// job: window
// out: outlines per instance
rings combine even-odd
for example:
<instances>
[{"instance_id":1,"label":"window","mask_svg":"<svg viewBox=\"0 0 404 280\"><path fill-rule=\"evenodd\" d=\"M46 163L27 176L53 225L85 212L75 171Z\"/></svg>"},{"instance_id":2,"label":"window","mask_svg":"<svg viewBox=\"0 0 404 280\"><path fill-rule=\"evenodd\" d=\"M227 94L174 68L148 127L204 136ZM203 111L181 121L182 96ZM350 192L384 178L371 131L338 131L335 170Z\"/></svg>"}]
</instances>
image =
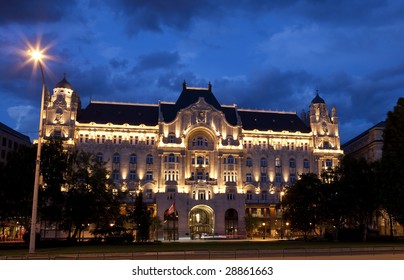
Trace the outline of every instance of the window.
<instances>
[{"instance_id":1,"label":"window","mask_svg":"<svg viewBox=\"0 0 404 280\"><path fill-rule=\"evenodd\" d=\"M102 163L103 161L103 154L101 153L97 153L97 161Z\"/></svg>"},{"instance_id":2,"label":"window","mask_svg":"<svg viewBox=\"0 0 404 280\"><path fill-rule=\"evenodd\" d=\"M150 154L148 154L146 158L146 164L153 164L153 156Z\"/></svg>"},{"instance_id":3,"label":"window","mask_svg":"<svg viewBox=\"0 0 404 280\"><path fill-rule=\"evenodd\" d=\"M227 162L229 164L234 164L234 157L230 155L229 157L228 155Z\"/></svg>"},{"instance_id":4,"label":"window","mask_svg":"<svg viewBox=\"0 0 404 280\"><path fill-rule=\"evenodd\" d=\"M246 166L248 167L252 167L253 163L252 159L249 157L246 159Z\"/></svg>"},{"instance_id":5,"label":"window","mask_svg":"<svg viewBox=\"0 0 404 280\"><path fill-rule=\"evenodd\" d=\"M151 189L147 189L145 193L145 199L152 199L152 194L153 194Z\"/></svg>"},{"instance_id":6,"label":"window","mask_svg":"<svg viewBox=\"0 0 404 280\"><path fill-rule=\"evenodd\" d=\"M168 140L169 143L175 143L175 135L169 135Z\"/></svg>"},{"instance_id":7,"label":"window","mask_svg":"<svg viewBox=\"0 0 404 280\"><path fill-rule=\"evenodd\" d=\"M137 158L136 154L131 154L130 157L129 163L132 164L136 164L137 162Z\"/></svg>"},{"instance_id":8,"label":"window","mask_svg":"<svg viewBox=\"0 0 404 280\"><path fill-rule=\"evenodd\" d=\"M265 173L261 173L260 181L263 183L266 183L267 181L267 174Z\"/></svg>"},{"instance_id":9,"label":"window","mask_svg":"<svg viewBox=\"0 0 404 280\"><path fill-rule=\"evenodd\" d=\"M246 182L247 182L251 183L252 181L252 174L251 173L247 173L246 176Z\"/></svg>"},{"instance_id":10,"label":"window","mask_svg":"<svg viewBox=\"0 0 404 280\"><path fill-rule=\"evenodd\" d=\"M310 168L310 164L308 159L304 159L303 162L303 168L308 169Z\"/></svg>"},{"instance_id":11,"label":"window","mask_svg":"<svg viewBox=\"0 0 404 280\"><path fill-rule=\"evenodd\" d=\"M116 152L113 156L113 163L120 163L120 155L117 153Z\"/></svg>"},{"instance_id":12,"label":"window","mask_svg":"<svg viewBox=\"0 0 404 280\"><path fill-rule=\"evenodd\" d=\"M275 160L275 166L277 167L281 167L281 161L279 157L278 156Z\"/></svg>"},{"instance_id":13,"label":"window","mask_svg":"<svg viewBox=\"0 0 404 280\"><path fill-rule=\"evenodd\" d=\"M199 200L206 200L206 192L204 191L199 191Z\"/></svg>"},{"instance_id":14,"label":"window","mask_svg":"<svg viewBox=\"0 0 404 280\"><path fill-rule=\"evenodd\" d=\"M267 200L268 199L268 195L267 191L262 191L261 196L262 200ZM261 212L263 212L262 210Z\"/></svg>"},{"instance_id":15,"label":"window","mask_svg":"<svg viewBox=\"0 0 404 280\"><path fill-rule=\"evenodd\" d=\"M294 174L290 174L289 180L290 178L290 183L294 184L296 181L296 175Z\"/></svg>"},{"instance_id":16,"label":"window","mask_svg":"<svg viewBox=\"0 0 404 280\"><path fill-rule=\"evenodd\" d=\"M112 177L114 181L116 181L120 179L120 177L119 170L114 170L112 173Z\"/></svg>"},{"instance_id":17,"label":"window","mask_svg":"<svg viewBox=\"0 0 404 280\"><path fill-rule=\"evenodd\" d=\"M175 162L175 155L173 154L169 154L168 158L168 162L172 163Z\"/></svg>"},{"instance_id":18,"label":"window","mask_svg":"<svg viewBox=\"0 0 404 280\"><path fill-rule=\"evenodd\" d=\"M292 168L296 168L296 164L294 159L293 158L289 160L289 167Z\"/></svg>"},{"instance_id":19,"label":"window","mask_svg":"<svg viewBox=\"0 0 404 280\"><path fill-rule=\"evenodd\" d=\"M263 157L264 158L261 158L260 162L260 166L263 167L267 167L267 159Z\"/></svg>"},{"instance_id":20,"label":"window","mask_svg":"<svg viewBox=\"0 0 404 280\"><path fill-rule=\"evenodd\" d=\"M203 165L204 161L203 157L202 156L198 156L197 159L197 164L199 165Z\"/></svg>"},{"instance_id":21,"label":"window","mask_svg":"<svg viewBox=\"0 0 404 280\"><path fill-rule=\"evenodd\" d=\"M129 176L129 180L131 181L135 181L136 179L136 172L134 171L130 171Z\"/></svg>"},{"instance_id":22,"label":"window","mask_svg":"<svg viewBox=\"0 0 404 280\"><path fill-rule=\"evenodd\" d=\"M146 174L146 180L151 181L149 180L153 180L153 172L151 171L147 171Z\"/></svg>"},{"instance_id":23,"label":"window","mask_svg":"<svg viewBox=\"0 0 404 280\"><path fill-rule=\"evenodd\" d=\"M230 188L227 192L227 200L235 200L235 190L231 189Z\"/></svg>"},{"instance_id":24,"label":"window","mask_svg":"<svg viewBox=\"0 0 404 280\"><path fill-rule=\"evenodd\" d=\"M328 141L324 141L323 144L323 148L325 149L329 149L330 147L330 145Z\"/></svg>"},{"instance_id":25,"label":"window","mask_svg":"<svg viewBox=\"0 0 404 280\"><path fill-rule=\"evenodd\" d=\"M333 163L331 159L326 159L326 167L328 168L332 168L333 167Z\"/></svg>"},{"instance_id":26,"label":"window","mask_svg":"<svg viewBox=\"0 0 404 280\"><path fill-rule=\"evenodd\" d=\"M247 191L246 198L248 200L252 200L253 196L252 191Z\"/></svg>"},{"instance_id":27,"label":"window","mask_svg":"<svg viewBox=\"0 0 404 280\"><path fill-rule=\"evenodd\" d=\"M197 180L203 180L203 172L197 172Z\"/></svg>"},{"instance_id":28,"label":"window","mask_svg":"<svg viewBox=\"0 0 404 280\"><path fill-rule=\"evenodd\" d=\"M199 136L193 139L192 140L192 145L193 147L197 146L198 147L204 147L202 146L208 147L208 141L205 137Z\"/></svg>"},{"instance_id":29,"label":"window","mask_svg":"<svg viewBox=\"0 0 404 280\"><path fill-rule=\"evenodd\" d=\"M277 173L275 176L275 182L279 184L282 183L282 179L281 174Z\"/></svg>"}]
</instances>

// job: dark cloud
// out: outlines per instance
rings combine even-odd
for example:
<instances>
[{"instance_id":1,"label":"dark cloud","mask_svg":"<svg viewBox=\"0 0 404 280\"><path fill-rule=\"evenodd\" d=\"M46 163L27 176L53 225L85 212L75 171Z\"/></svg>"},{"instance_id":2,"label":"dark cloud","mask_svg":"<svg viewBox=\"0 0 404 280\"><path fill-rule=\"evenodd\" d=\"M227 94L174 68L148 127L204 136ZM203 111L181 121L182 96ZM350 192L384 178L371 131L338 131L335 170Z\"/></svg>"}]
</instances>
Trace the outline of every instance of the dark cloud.
<instances>
[{"instance_id":1,"label":"dark cloud","mask_svg":"<svg viewBox=\"0 0 404 280\"><path fill-rule=\"evenodd\" d=\"M114 58L109 61L110 65L114 68L126 68L128 64L128 60L126 59Z\"/></svg>"},{"instance_id":2,"label":"dark cloud","mask_svg":"<svg viewBox=\"0 0 404 280\"><path fill-rule=\"evenodd\" d=\"M178 52L156 52L145 55L142 55L138 57L137 65L133 68L133 72L147 71L152 70L164 69L177 68L181 67L180 61L180 57Z\"/></svg>"},{"instance_id":3,"label":"dark cloud","mask_svg":"<svg viewBox=\"0 0 404 280\"><path fill-rule=\"evenodd\" d=\"M181 30L189 28L192 22L196 18L210 18L212 14L219 14L221 9L215 2L207 0L198 1L180 0L174 0L170 1L162 0L147 1L139 0L128 1L122 0L116 1L105 1L116 13L119 18L125 17L126 23L126 29L129 34L136 34L143 30L159 32L168 27Z\"/></svg>"},{"instance_id":4,"label":"dark cloud","mask_svg":"<svg viewBox=\"0 0 404 280\"><path fill-rule=\"evenodd\" d=\"M66 1L42 0L1 0L0 17L0 25L12 23L27 24L43 22L54 22L58 21L73 12L71 10L76 4L74 0Z\"/></svg>"}]
</instances>

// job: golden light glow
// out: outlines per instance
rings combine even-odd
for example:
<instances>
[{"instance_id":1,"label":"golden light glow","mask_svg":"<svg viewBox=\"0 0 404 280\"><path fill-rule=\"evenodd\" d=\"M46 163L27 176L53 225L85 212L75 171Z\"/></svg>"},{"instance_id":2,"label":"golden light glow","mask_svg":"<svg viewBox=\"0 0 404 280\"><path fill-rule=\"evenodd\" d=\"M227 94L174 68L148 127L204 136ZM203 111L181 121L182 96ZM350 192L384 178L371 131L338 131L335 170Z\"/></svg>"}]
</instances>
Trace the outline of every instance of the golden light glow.
<instances>
[{"instance_id":1,"label":"golden light glow","mask_svg":"<svg viewBox=\"0 0 404 280\"><path fill-rule=\"evenodd\" d=\"M30 56L36 61L42 61L42 60L44 57L43 52L45 51L43 50L33 49L29 49L27 52L29 56Z\"/></svg>"}]
</instances>

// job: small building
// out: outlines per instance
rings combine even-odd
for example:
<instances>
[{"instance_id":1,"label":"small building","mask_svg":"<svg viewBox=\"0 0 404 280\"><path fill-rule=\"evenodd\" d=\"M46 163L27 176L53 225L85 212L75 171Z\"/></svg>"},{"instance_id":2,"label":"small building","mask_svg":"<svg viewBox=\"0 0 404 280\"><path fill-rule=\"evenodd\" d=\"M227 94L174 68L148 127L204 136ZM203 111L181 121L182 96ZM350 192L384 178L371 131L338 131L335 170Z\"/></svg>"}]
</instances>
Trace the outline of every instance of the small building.
<instances>
[{"instance_id":1,"label":"small building","mask_svg":"<svg viewBox=\"0 0 404 280\"><path fill-rule=\"evenodd\" d=\"M7 160L7 154L11 151L16 151L21 146L27 146L31 145L30 139L28 136L24 135L1 122L0 123L0 164L5 164Z\"/></svg>"}]
</instances>

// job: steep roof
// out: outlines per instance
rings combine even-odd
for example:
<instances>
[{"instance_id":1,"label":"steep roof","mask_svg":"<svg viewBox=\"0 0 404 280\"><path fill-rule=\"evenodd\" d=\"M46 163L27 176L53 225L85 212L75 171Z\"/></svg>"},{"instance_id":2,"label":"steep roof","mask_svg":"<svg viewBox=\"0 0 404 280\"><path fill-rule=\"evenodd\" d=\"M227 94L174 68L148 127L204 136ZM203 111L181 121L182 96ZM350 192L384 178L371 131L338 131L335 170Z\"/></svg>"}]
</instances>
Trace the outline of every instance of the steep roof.
<instances>
[{"instance_id":1,"label":"steep roof","mask_svg":"<svg viewBox=\"0 0 404 280\"><path fill-rule=\"evenodd\" d=\"M238 109L238 113L241 119L243 129L248 130L253 130L255 129L263 131L271 130L274 131L286 131L295 132L299 131L303 133L308 133L311 131L298 116L294 113L275 112L269 111L262 111L248 110Z\"/></svg>"},{"instance_id":2,"label":"steep roof","mask_svg":"<svg viewBox=\"0 0 404 280\"><path fill-rule=\"evenodd\" d=\"M138 125L142 124L150 126L154 126L158 124L158 105L151 105L127 103L97 102L92 101L85 109L80 110L77 117L77 121L81 123L88 123L93 122L102 124L111 123L121 125L126 123L132 125Z\"/></svg>"},{"instance_id":3,"label":"steep roof","mask_svg":"<svg viewBox=\"0 0 404 280\"><path fill-rule=\"evenodd\" d=\"M0 123L0 130L15 137L27 142L28 143L30 143L30 139L29 136L27 136L15 130L1 122Z\"/></svg>"}]
</instances>

